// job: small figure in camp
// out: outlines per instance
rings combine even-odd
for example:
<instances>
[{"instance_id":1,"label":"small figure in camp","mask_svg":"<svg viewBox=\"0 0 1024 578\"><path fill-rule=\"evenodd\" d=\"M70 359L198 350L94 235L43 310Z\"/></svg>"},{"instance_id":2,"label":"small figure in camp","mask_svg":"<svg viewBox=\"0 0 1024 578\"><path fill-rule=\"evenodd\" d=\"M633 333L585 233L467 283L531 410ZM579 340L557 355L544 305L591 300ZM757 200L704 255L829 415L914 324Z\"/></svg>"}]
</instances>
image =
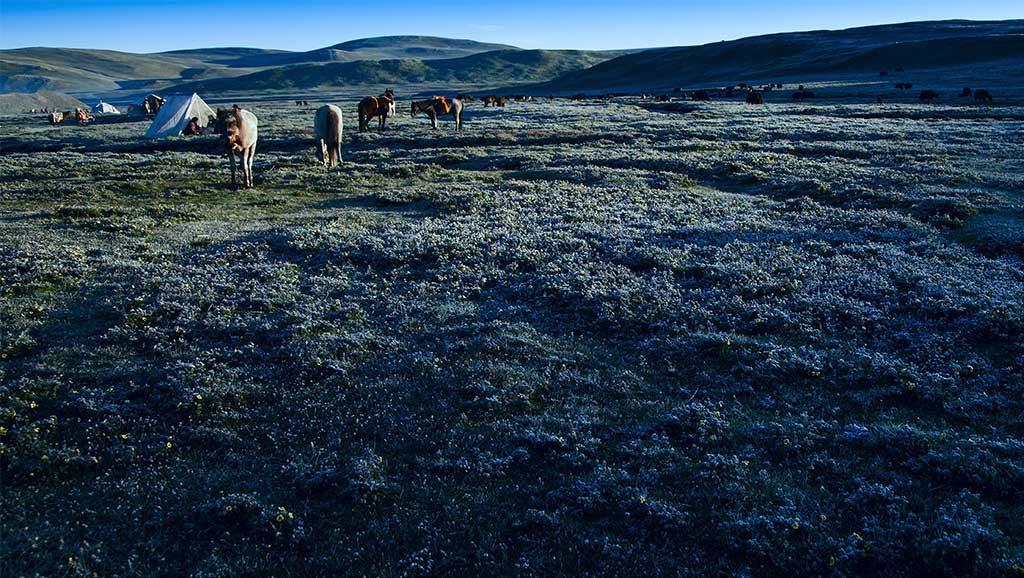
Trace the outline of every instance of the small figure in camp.
<instances>
[{"instance_id":1,"label":"small figure in camp","mask_svg":"<svg viewBox=\"0 0 1024 578\"><path fill-rule=\"evenodd\" d=\"M204 134L204 129L200 126L198 117L192 117L188 123L182 131L182 136L195 136Z\"/></svg>"}]
</instances>

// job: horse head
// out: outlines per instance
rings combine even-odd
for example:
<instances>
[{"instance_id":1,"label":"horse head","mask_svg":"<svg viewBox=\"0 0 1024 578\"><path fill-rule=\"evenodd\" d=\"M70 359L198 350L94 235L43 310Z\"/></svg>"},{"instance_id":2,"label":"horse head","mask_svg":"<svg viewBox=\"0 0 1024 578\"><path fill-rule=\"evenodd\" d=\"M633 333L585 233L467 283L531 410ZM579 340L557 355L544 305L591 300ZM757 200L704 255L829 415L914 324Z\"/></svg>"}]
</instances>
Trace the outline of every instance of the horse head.
<instances>
[{"instance_id":1,"label":"horse head","mask_svg":"<svg viewBox=\"0 0 1024 578\"><path fill-rule=\"evenodd\" d=\"M414 100L411 104L411 117L415 117L417 113L418 111L419 113L419 107L418 109L417 104Z\"/></svg>"}]
</instances>

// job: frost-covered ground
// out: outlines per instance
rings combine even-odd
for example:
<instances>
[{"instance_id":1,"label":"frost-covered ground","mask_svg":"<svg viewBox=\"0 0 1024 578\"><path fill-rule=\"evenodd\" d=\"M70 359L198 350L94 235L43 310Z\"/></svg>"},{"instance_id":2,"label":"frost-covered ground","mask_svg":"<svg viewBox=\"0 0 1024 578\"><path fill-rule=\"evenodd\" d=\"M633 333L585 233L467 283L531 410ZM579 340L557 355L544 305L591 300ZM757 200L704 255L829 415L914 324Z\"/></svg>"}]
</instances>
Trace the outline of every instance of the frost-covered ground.
<instances>
[{"instance_id":1,"label":"frost-covered ground","mask_svg":"<svg viewBox=\"0 0 1024 578\"><path fill-rule=\"evenodd\" d=\"M330 174L314 163L310 109L256 102L261 128L255 190L232 192L213 138L152 143L139 138L146 124L53 128L16 116L0 121L0 461L3 576L645 575L862 576L1013 575L1024 565L1024 108L940 105L698 104L690 114L649 113L630 102L543 102L492 109L472 105L460 135L446 118L435 133L425 118L395 118L386 134L346 135L344 167ZM352 100L343 103L349 131L355 124Z\"/></svg>"}]
</instances>

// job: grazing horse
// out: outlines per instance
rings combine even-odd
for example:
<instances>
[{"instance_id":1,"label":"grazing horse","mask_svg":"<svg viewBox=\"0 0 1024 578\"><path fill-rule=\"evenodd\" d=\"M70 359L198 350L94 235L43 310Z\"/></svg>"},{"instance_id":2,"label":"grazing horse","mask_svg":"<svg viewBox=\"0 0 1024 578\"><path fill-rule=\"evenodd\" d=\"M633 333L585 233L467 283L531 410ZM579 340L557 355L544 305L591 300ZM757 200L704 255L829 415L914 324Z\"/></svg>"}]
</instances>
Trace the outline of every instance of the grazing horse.
<instances>
[{"instance_id":1,"label":"grazing horse","mask_svg":"<svg viewBox=\"0 0 1024 578\"><path fill-rule=\"evenodd\" d=\"M316 111L314 119L314 126L321 157L325 166L329 168L339 165L341 159L341 145L343 129L342 112L340 108L334 105L324 105Z\"/></svg>"},{"instance_id":2,"label":"grazing horse","mask_svg":"<svg viewBox=\"0 0 1024 578\"><path fill-rule=\"evenodd\" d=\"M485 107L492 106L497 106L504 107L505 103L507 102L507 98L503 96L500 97L495 95L488 95L481 99Z\"/></svg>"},{"instance_id":3,"label":"grazing horse","mask_svg":"<svg viewBox=\"0 0 1024 578\"><path fill-rule=\"evenodd\" d=\"M463 121L462 115L463 111L463 102L457 98L449 100L444 97L439 96L428 100L414 101L411 104L411 116L415 117L417 113L423 112L431 119L432 127L437 130L437 117L450 114L456 122L456 131L461 130Z\"/></svg>"},{"instance_id":4,"label":"grazing horse","mask_svg":"<svg viewBox=\"0 0 1024 578\"><path fill-rule=\"evenodd\" d=\"M692 96L692 100L698 101L710 101L711 98L707 90L696 90Z\"/></svg>"},{"instance_id":5,"label":"grazing horse","mask_svg":"<svg viewBox=\"0 0 1024 578\"><path fill-rule=\"evenodd\" d=\"M464 102L472 102L476 100L476 99L473 95L465 93L463 93L456 96L456 99L460 100Z\"/></svg>"},{"instance_id":6,"label":"grazing horse","mask_svg":"<svg viewBox=\"0 0 1024 578\"><path fill-rule=\"evenodd\" d=\"M940 98L937 92L931 89L927 89L920 92L918 99L924 102L928 102Z\"/></svg>"},{"instance_id":7,"label":"grazing horse","mask_svg":"<svg viewBox=\"0 0 1024 578\"><path fill-rule=\"evenodd\" d=\"M757 105L764 104L764 99L762 93L754 91L750 91L746 96L744 101L748 104L755 104Z\"/></svg>"},{"instance_id":8,"label":"grazing horse","mask_svg":"<svg viewBox=\"0 0 1024 578\"><path fill-rule=\"evenodd\" d=\"M238 156L245 187L253 188L253 179L252 168L258 135L258 118L248 110L241 109L237 104L230 109L218 109L215 124L217 133L221 135L221 139L227 149L230 163L232 178L232 186L237 187L235 161L236 153Z\"/></svg>"},{"instance_id":9,"label":"grazing horse","mask_svg":"<svg viewBox=\"0 0 1024 578\"><path fill-rule=\"evenodd\" d=\"M395 114L395 103L394 94L391 89L387 89L384 94L374 97L366 97L358 104L358 112L359 132L367 132L369 121L376 115L379 119L379 130L384 131L387 117Z\"/></svg>"},{"instance_id":10,"label":"grazing horse","mask_svg":"<svg viewBox=\"0 0 1024 578\"><path fill-rule=\"evenodd\" d=\"M975 102L993 102L992 94L986 89L979 89L974 91L974 98Z\"/></svg>"}]
</instances>

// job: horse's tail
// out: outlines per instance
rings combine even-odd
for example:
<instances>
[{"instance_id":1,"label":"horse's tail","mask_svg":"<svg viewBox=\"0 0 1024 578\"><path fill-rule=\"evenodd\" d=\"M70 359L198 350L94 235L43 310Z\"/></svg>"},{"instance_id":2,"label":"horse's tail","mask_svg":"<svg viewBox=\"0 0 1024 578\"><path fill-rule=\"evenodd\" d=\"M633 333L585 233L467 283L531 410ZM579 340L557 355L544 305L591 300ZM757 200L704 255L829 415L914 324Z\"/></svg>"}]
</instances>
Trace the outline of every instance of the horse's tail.
<instances>
[{"instance_id":1,"label":"horse's tail","mask_svg":"<svg viewBox=\"0 0 1024 578\"><path fill-rule=\"evenodd\" d=\"M364 104L362 100L357 107L358 113L358 128L359 132L363 132L365 129L365 125L367 121L365 113Z\"/></svg>"}]
</instances>

